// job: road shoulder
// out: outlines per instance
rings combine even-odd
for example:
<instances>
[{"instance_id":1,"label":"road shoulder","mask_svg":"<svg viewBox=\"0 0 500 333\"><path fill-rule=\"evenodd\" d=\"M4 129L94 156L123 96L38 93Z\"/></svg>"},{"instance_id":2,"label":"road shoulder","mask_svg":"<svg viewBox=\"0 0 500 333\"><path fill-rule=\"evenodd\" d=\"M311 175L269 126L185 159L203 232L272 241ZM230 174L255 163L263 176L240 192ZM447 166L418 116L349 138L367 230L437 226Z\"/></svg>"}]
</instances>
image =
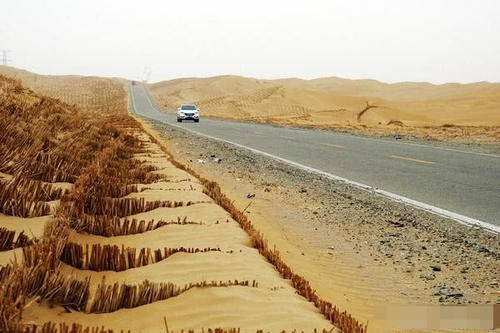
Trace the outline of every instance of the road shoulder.
<instances>
[{"instance_id":1,"label":"road shoulder","mask_svg":"<svg viewBox=\"0 0 500 333\"><path fill-rule=\"evenodd\" d=\"M363 318L373 316L373 309L384 303L455 304L485 304L489 302L490 293L499 288L500 264L500 244L498 236L423 212L359 190L338 182L322 178L224 143L200 137L172 127L154 122L155 128L177 158L205 176L218 181L225 192L235 199L235 205L246 212L253 222L282 253L285 260L312 282L315 289L327 298L333 298L348 311Z\"/></svg>"}]
</instances>

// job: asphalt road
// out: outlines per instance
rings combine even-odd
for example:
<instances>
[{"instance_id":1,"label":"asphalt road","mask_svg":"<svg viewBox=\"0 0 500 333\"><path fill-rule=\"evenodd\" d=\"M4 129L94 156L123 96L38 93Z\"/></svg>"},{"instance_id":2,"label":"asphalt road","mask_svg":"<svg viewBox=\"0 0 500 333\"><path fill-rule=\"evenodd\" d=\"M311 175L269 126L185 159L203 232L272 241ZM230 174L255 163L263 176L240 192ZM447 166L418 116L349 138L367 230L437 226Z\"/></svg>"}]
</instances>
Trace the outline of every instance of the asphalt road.
<instances>
[{"instance_id":1,"label":"asphalt road","mask_svg":"<svg viewBox=\"0 0 500 333\"><path fill-rule=\"evenodd\" d=\"M389 192L418 202L417 206L421 203L494 225L496 230L500 225L500 156L414 144L326 131L278 127L266 125L203 118L203 109L199 123L189 122L177 123L174 115L159 112L153 105L142 85L131 86L131 104L137 114L167 123L180 126L186 129L241 145L308 167L357 182Z\"/></svg>"}]
</instances>

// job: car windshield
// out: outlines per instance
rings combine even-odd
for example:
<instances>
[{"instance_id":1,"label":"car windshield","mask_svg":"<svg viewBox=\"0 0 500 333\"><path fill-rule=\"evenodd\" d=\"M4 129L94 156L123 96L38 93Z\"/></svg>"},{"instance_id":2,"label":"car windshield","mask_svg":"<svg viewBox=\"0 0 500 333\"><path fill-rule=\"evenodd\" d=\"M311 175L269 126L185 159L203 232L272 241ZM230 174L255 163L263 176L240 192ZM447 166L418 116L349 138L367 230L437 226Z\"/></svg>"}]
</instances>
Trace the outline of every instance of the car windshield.
<instances>
[{"instance_id":1,"label":"car windshield","mask_svg":"<svg viewBox=\"0 0 500 333\"><path fill-rule=\"evenodd\" d=\"M193 105L183 105L182 107L181 105L181 110L196 110L196 107Z\"/></svg>"}]
</instances>

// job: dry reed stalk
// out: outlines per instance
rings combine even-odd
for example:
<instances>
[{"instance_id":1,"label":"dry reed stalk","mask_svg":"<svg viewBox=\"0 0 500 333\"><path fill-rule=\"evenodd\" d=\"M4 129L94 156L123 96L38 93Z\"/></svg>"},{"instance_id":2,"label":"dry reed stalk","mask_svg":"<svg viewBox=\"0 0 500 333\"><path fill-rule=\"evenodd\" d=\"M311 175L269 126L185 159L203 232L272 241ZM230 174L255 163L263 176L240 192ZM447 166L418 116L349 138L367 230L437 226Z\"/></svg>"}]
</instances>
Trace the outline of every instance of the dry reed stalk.
<instances>
[{"instance_id":1,"label":"dry reed stalk","mask_svg":"<svg viewBox=\"0 0 500 333\"><path fill-rule=\"evenodd\" d=\"M55 237L45 238L39 240L35 243L30 246L22 247L23 255L23 264L29 267L35 266L40 263L43 263L48 269L53 270L57 269L60 263L59 257L64 247L65 239L59 239Z\"/></svg>"},{"instance_id":2,"label":"dry reed stalk","mask_svg":"<svg viewBox=\"0 0 500 333\"><path fill-rule=\"evenodd\" d=\"M33 242L27 237L29 236L24 235L24 232L19 233L15 239L16 231L12 231L2 227L0 227L0 251L4 251L9 250L20 247L23 247L31 244Z\"/></svg>"},{"instance_id":3,"label":"dry reed stalk","mask_svg":"<svg viewBox=\"0 0 500 333\"><path fill-rule=\"evenodd\" d=\"M29 158L18 161L9 168L8 171L13 174L18 174L26 176L35 177L39 180L49 182L69 182L73 183L76 179L76 166L71 163L68 163L65 157L54 154L43 152L36 152L34 156L30 156Z\"/></svg>"},{"instance_id":4,"label":"dry reed stalk","mask_svg":"<svg viewBox=\"0 0 500 333\"><path fill-rule=\"evenodd\" d=\"M153 230L168 225L201 225L201 222L197 222L187 221L187 216L182 219L178 217L177 221L162 221L148 220L150 221L133 219L132 220L126 219L122 221L119 217L103 215L91 215L85 214L77 218L71 218L71 227L78 232L85 232L90 234L99 235L107 237L126 235L138 234Z\"/></svg>"},{"instance_id":5,"label":"dry reed stalk","mask_svg":"<svg viewBox=\"0 0 500 333\"><path fill-rule=\"evenodd\" d=\"M7 182L0 182L0 212L7 215L23 217L33 217L46 215L50 214L51 210L50 205L40 200L48 199L50 200L52 194L57 196L58 191L53 191L51 185L47 185L36 181L27 181L20 178L15 178L11 181Z\"/></svg>"},{"instance_id":6,"label":"dry reed stalk","mask_svg":"<svg viewBox=\"0 0 500 333\"><path fill-rule=\"evenodd\" d=\"M111 151L112 159L118 159L116 175L133 175L126 178L157 179L148 175L148 169L136 163L127 162L134 154L141 151L139 141L116 127L125 126L134 127L134 121L129 117L87 115L54 99L43 97L23 88L18 82L0 76L0 120L2 127L0 134L0 171L13 175L13 181L0 183L0 211L13 215L24 216L46 215L48 211L44 201L62 198L61 208L56 213L56 219L48 224L41 240L23 248L23 263L0 267L0 331L7 332L19 327L22 310L28 298L33 298L82 311L88 302L89 280L79 281L58 273L60 255L67 239L70 215L67 214L76 203L85 199L85 190L93 191L100 190L116 179L104 176L99 189L99 183L66 196L59 190L41 182L74 182L92 170L88 168L99 157L105 156L102 151ZM132 184L137 179L130 179L111 188L118 195L137 189ZM22 236L13 241L11 233L4 233L1 239L3 246L26 245ZM126 172L126 167L133 165L132 171ZM108 168L109 174L115 172L112 168Z\"/></svg>"},{"instance_id":7,"label":"dry reed stalk","mask_svg":"<svg viewBox=\"0 0 500 333\"><path fill-rule=\"evenodd\" d=\"M83 281L73 279L70 277L54 272L48 272L44 267L38 266L28 267L28 270L25 274L29 277L28 281L27 290L28 295L33 297L36 296L41 298L41 300L47 301L52 304L56 304L79 311L84 310L89 298L90 277L85 278Z\"/></svg>"},{"instance_id":8,"label":"dry reed stalk","mask_svg":"<svg viewBox=\"0 0 500 333\"><path fill-rule=\"evenodd\" d=\"M86 245L85 247L80 244L72 243L66 243L60 257L61 261L76 268L97 271L123 271L128 269L140 267L156 263L163 260L176 253L186 253L190 254L210 252L215 251L220 252L220 248L206 248L202 249L196 248L167 248L154 250L147 248L140 248L142 249L120 247L115 245L110 245L92 244L92 246Z\"/></svg>"},{"instance_id":9,"label":"dry reed stalk","mask_svg":"<svg viewBox=\"0 0 500 333\"><path fill-rule=\"evenodd\" d=\"M5 280L7 277L12 271L12 266L8 264L9 265L4 266L0 266L0 282Z\"/></svg>"},{"instance_id":10,"label":"dry reed stalk","mask_svg":"<svg viewBox=\"0 0 500 333\"><path fill-rule=\"evenodd\" d=\"M128 145L134 141L133 137L125 135L119 130L113 127L119 122L132 122L126 117L110 116L100 117L92 116L80 112L75 108L50 98L40 96L1 76L0 81L3 91L0 97L0 116L4 130L0 134L0 142L6 143L0 147L0 171L12 174L21 174L32 178L50 182L63 181L74 182L82 169L91 161L94 153L101 150L115 139L119 138ZM139 145L135 144L134 150L139 151Z\"/></svg>"},{"instance_id":11,"label":"dry reed stalk","mask_svg":"<svg viewBox=\"0 0 500 333\"><path fill-rule=\"evenodd\" d=\"M193 288L224 287L236 286L257 287L258 285L254 280L251 284L249 281L217 281L192 283L181 286L177 286L172 283L155 283L147 281L143 281L140 285L131 285L116 283L112 285L106 285L104 277L96 291L92 303L88 309L88 313L107 313L116 311L123 308L132 308L171 298L179 295Z\"/></svg>"},{"instance_id":12,"label":"dry reed stalk","mask_svg":"<svg viewBox=\"0 0 500 333\"><path fill-rule=\"evenodd\" d=\"M26 199L32 201L48 201L60 199L62 195L67 194L69 191L56 187L50 183L45 183L16 175L11 181L2 183L0 181L0 187L2 191L0 198L7 198L17 192L25 194Z\"/></svg>"},{"instance_id":13,"label":"dry reed stalk","mask_svg":"<svg viewBox=\"0 0 500 333\"><path fill-rule=\"evenodd\" d=\"M88 205L85 209L84 213L88 214L113 216L124 217L144 212L151 211L151 210L164 207L169 208L175 208L185 206L189 206L194 203L190 201L185 203L181 201L147 201L143 198L136 199L136 198L102 198L88 203Z\"/></svg>"},{"instance_id":14,"label":"dry reed stalk","mask_svg":"<svg viewBox=\"0 0 500 333\"><path fill-rule=\"evenodd\" d=\"M86 327L77 323L67 324L63 322L58 324L51 322L47 322L40 325L33 324L29 325L20 325L18 329L12 333L111 333L118 332L111 329L105 329L107 328L97 326L93 327ZM119 333L131 333L130 329L126 331L120 329Z\"/></svg>"},{"instance_id":15,"label":"dry reed stalk","mask_svg":"<svg viewBox=\"0 0 500 333\"><path fill-rule=\"evenodd\" d=\"M23 305L24 306L26 297L24 292L23 283L25 277L23 271L15 269L18 268L9 266L8 272L0 285L0 332L10 332L14 326L15 327L21 318Z\"/></svg>"},{"instance_id":16,"label":"dry reed stalk","mask_svg":"<svg viewBox=\"0 0 500 333\"><path fill-rule=\"evenodd\" d=\"M13 328L17 327L21 318L23 308L29 298L37 297L41 300L63 305L76 310L83 310L88 301L89 291L89 279L82 281L74 280L68 277L65 277L51 270L43 263L40 263L35 266L30 267L23 265L14 264L10 272L0 286L0 312L2 315L0 318L0 332L11 332Z\"/></svg>"},{"instance_id":17,"label":"dry reed stalk","mask_svg":"<svg viewBox=\"0 0 500 333\"><path fill-rule=\"evenodd\" d=\"M106 329L106 328L97 326L93 327L85 327L77 323L67 324L63 322L57 324L52 322L48 322L40 325L33 324L21 326L12 333L114 333L114 329ZM176 330L168 329L168 326L165 320L165 325L166 333L241 333L241 328L202 328L198 330L190 329L182 329ZM312 333L330 333L333 331L324 329L320 330L314 329ZM280 333L294 333L305 332L295 329L288 332L285 330L281 330ZM264 333L264 331L257 329L254 333ZM125 333L125 331L121 329L120 333ZM132 333L129 329L126 333Z\"/></svg>"}]
</instances>

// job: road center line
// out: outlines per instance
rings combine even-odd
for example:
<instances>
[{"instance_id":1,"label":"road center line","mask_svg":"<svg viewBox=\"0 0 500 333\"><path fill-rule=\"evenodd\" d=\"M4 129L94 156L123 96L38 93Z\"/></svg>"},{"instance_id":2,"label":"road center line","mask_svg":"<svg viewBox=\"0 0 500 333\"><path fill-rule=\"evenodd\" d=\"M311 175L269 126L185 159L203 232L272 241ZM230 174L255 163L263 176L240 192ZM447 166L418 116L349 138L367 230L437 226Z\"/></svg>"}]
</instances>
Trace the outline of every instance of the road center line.
<instances>
[{"instance_id":1,"label":"road center line","mask_svg":"<svg viewBox=\"0 0 500 333\"><path fill-rule=\"evenodd\" d=\"M336 148L341 149L345 149L345 147L341 145L334 144L328 143L319 143L322 145Z\"/></svg>"},{"instance_id":2,"label":"road center line","mask_svg":"<svg viewBox=\"0 0 500 333\"><path fill-rule=\"evenodd\" d=\"M295 138L287 136L281 135L280 134L280 138L289 139L290 140L294 140Z\"/></svg>"},{"instance_id":3,"label":"road center line","mask_svg":"<svg viewBox=\"0 0 500 333\"><path fill-rule=\"evenodd\" d=\"M430 164L435 164L435 162L428 161L416 159L411 158L397 155L389 155L390 158L399 159L404 160L411 161L419 163Z\"/></svg>"}]
</instances>

